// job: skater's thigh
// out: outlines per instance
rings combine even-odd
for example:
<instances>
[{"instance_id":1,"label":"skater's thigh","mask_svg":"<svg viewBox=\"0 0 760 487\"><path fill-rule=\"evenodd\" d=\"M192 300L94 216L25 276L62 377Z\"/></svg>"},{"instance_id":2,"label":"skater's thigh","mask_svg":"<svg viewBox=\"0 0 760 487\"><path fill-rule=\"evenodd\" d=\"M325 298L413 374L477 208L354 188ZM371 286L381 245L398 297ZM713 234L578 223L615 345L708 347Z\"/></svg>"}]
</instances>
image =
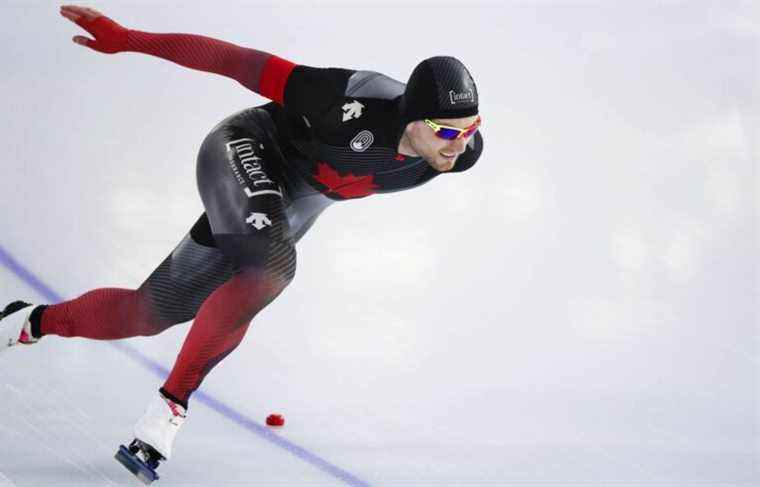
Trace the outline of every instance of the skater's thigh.
<instances>
[{"instance_id":1,"label":"skater's thigh","mask_svg":"<svg viewBox=\"0 0 760 487\"><path fill-rule=\"evenodd\" d=\"M205 139L199 152L197 171L199 191L204 204L215 244L238 269L259 270L268 275L289 281L294 276L296 257L294 244L285 210L289 198L282 180L282 166L283 162L273 134L274 127L267 113L259 109L249 109L227 119L217 126Z\"/></svg>"},{"instance_id":2,"label":"skater's thigh","mask_svg":"<svg viewBox=\"0 0 760 487\"><path fill-rule=\"evenodd\" d=\"M204 213L191 230L142 285L139 290L147 296L152 309L168 326L192 320L207 297L228 280L235 272L233 263L214 245L207 217Z\"/></svg>"}]
</instances>

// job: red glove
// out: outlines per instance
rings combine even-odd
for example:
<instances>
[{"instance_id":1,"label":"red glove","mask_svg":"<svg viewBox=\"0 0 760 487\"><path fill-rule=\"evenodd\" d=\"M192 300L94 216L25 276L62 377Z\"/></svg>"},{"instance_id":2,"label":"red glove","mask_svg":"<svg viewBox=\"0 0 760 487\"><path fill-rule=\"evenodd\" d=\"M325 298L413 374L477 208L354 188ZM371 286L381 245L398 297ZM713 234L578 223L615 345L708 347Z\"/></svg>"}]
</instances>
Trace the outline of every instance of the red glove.
<instances>
[{"instance_id":1,"label":"red glove","mask_svg":"<svg viewBox=\"0 0 760 487\"><path fill-rule=\"evenodd\" d=\"M70 6L63 6L60 11L61 15L71 20L91 34L96 39L91 39L84 36L76 36L72 38L74 42L91 48L97 51L110 54L125 51L127 47L128 37L128 30L96 10L84 7Z\"/></svg>"}]
</instances>

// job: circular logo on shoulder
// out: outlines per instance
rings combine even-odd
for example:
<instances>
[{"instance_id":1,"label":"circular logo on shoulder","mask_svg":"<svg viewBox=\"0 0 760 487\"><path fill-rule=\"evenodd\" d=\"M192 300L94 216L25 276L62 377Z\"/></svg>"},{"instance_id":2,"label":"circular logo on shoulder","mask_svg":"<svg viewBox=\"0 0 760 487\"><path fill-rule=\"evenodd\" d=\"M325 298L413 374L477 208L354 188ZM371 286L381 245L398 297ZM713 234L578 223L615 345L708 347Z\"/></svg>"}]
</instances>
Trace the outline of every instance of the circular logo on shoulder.
<instances>
[{"instance_id":1,"label":"circular logo on shoulder","mask_svg":"<svg viewBox=\"0 0 760 487\"><path fill-rule=\"evenodd\" d=\"M374 136L371 132L367 130L363 130L354 137L350 143L350 146L353 151L359 152L363 152L367 150L372 144L374 140Z\"/></svg>"}]
</instances>

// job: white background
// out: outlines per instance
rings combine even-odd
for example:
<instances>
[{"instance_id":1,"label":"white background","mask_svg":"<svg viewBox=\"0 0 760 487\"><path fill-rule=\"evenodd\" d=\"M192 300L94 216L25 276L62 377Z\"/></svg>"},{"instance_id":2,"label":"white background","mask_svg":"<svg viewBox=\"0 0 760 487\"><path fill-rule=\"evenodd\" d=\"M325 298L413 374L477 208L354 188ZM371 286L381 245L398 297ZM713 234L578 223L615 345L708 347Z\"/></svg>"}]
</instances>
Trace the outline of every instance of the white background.
<instances>
[{"instance_id":1,"label":"white background","mask_svg":"<svg viewBox=\"0 0 760 487\"><path fill-rule=\"evenodd\" d=\"M148 31L202 34L273 53L301 64L377 70L404 82L418 61L434 55L456 55L471 69L479 88L485 150L477 165L465 173L446 175L411 191L334 204L299 243L297 278L276 301L259 314L241 347L209 375L202 389L260 422L276 410L289 422L278 434L376 486L416 485L751 486L760 484L758 413L758 176L760 18L757 2L416 2L389 1L368 3L244 2L90 2L126 27ZM139 54L101 55L69 41L82 30L58 15L58 3L1 0L0 5L0 148L0 245L64 297L72 298L97 287L138 287L203 212L195 185L195 155L206 132L229 114L267 101L233 81ZM34 347L11 350L0 357L0 485L136 485L111 457L117 445L130 439L130 430L162 379L103 342L50 338ZM191 416L158 485L344 485L336 479L201 406L191 406ZM183 324L158 337L129 342L151 358L170 368L188 327ZM0 301L43 299L11 272L0 270Z\"/></svg>"}]
</instances>

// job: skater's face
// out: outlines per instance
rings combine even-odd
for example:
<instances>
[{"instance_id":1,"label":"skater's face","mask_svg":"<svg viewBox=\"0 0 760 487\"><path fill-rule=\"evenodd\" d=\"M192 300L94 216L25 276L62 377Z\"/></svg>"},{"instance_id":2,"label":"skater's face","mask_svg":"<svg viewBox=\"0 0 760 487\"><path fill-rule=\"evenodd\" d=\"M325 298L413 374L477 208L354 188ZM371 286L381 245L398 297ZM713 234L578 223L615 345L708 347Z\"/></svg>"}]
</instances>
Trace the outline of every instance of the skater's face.
<instances>
[{"instance_id":1,"label":"skater's face","mask_svg":"<svg viewBox=\"0 0 760 487\"><path fill-rule=\"evenodd\" d=\"M451 170L455 165L457 159L465 150L467 144L475 133L480 120L478 114L468 117L449 119L435 119L414 121L408 125L405 132L409 145L416 154L422 157L435 169L443 172ZM441 129L440 125L469 131L449 140L440 136L456 133L445 128ZM436 134L436 130L449 132L447 134Z\"/></svg>"}]
</instances>

